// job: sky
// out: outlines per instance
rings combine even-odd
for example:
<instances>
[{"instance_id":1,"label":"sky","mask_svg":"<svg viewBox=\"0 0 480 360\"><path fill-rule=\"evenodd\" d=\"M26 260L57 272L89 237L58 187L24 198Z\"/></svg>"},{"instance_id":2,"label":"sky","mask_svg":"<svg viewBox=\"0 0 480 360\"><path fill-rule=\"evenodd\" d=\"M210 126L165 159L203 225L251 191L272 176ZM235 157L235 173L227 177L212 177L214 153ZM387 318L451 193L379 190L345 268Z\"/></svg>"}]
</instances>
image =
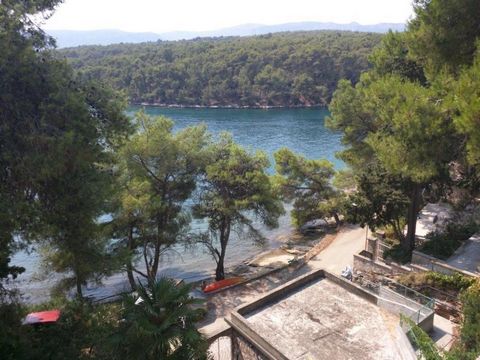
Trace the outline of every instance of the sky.
<instances>
[{"instance_id":1,"label":"sky","mask_svg":"<svg viewBox=\"0 0 480 360\"><path fill-rule=\"evenodd\" d=\"M313 21L342 23L357 22L363 24L373 24L382 22L397 23L405 23L412 15L412 0L269 0L106 0L63 0L51 18L44 22L43 29L79 30L112 29L136 32L201 31L215 30L249 23L270 25L292 22Z\"/></svg>"}]
</instances>

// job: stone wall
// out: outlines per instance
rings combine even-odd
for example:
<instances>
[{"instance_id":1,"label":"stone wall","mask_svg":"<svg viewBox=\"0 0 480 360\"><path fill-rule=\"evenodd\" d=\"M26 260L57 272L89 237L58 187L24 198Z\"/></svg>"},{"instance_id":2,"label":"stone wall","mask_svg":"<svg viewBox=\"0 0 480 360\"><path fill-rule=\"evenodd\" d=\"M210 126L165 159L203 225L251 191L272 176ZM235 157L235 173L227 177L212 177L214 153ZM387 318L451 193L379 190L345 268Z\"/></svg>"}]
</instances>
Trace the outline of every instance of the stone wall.
<instances>
[{"instance_id":1,"label":"stone wall","mask_svg":"<svg viewBox=\"0 0 480 360\"><path fill-rule=\"evenodd\" d=\"M458 273L468 276L477 277L478 275L459 269L448 264L436 258L418 251L414 250L412 254L412 261L411 259L412 264L418 265L423 267L429 270L448 275L452 275Z\"/></svg>"},{"instance_id":2,"label":"stone wall","mask_svg":"<svg viewBox=\"0 0 480 360\"><path fill-rule=\"evenodd\" d=\"M391 275L405 272L409 271L400 266L392 264L388 265L384 263L372 260L367 257L363 256L359 254L354 254L353 256L354 260L353 265L354 270L357 270L368 273L372 273L384 275Z\"/></svg>"}]
</instances>

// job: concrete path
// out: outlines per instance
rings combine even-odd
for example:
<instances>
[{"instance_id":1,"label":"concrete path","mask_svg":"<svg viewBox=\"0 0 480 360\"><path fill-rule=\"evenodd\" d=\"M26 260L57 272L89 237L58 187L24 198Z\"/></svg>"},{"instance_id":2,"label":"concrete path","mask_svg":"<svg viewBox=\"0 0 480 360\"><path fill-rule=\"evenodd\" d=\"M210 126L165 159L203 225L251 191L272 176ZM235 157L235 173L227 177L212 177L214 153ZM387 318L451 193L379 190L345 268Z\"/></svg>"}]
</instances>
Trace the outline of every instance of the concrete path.
<instances>
[{"instance_id":1,"label":"concrete path","mask_svg":"<svg viewBox=\"0 0 480 360\"><path fill-rule=\"evenodd\" d=\"M436 314L434 316L434 326L433 331L429 334L432 339L435 343L438 348L444 351L449 351L454 341L453 332L454 325L451 321Z\"/></svg>"},{"instance_id":2,"label":"concrete path","mask_svg":"<svg viewBox=\"0 0 480 360\"><path fill-rule=\"evenodd\" d=\"M331 245L321 252L307 263L303 270L304 273L317 269L322 269L339 276L341 272L347 265L353 266L353 255L358 253L364 249L366 237L366 229L362 228L357 225L345 225L337 235Z\"/></svg>"},{"instance_id":3,"label":"concrete path","mask_svg":"<svg viewBox=\"0 0 480 360\"><path fill-rule=\"evenodd\" d=\"M446 261L448 265L476 274L480 274L480 234L476 234L464 242L460 248Z\"/></svg>"},{"instance_id":4,"label":"concrete path","mask_svg":"<svg viewBox=\"0 0 480 360\"><path fill-rule=\"evenodd\" d=\"M417 222L416 227L416 237L424 238L427 233L434 231L441 231L445 226L448 221L452 218L454 213L453 209L450 204L444 203L428 203L419 213Z\"/></svg>"}]
</instances>

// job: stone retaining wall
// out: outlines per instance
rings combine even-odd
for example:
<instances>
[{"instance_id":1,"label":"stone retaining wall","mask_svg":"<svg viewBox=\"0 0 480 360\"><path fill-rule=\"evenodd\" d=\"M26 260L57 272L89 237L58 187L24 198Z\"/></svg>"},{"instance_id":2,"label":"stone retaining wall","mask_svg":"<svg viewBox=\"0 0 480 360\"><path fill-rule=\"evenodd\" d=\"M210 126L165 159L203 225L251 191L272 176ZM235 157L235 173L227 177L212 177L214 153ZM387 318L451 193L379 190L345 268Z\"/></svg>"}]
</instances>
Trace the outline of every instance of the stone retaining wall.
<instances>
[{"instance_id":1,"label":"stone retaining wall","mask_svg":"<svg viewBox=\"0 0 480 360\"><path fill-rule=\"evenodd\" d=\"M436 258L416 250L414 250L412 254L412 258L411 262L414 264L419 265L429 270L448 275L452 275L458 273L465 275L465 276L478 277L478 275L470 272L459 269L448 264Z\"/></svg>"},{"instance_id":2,"label":"stone retaining wall","mask_svg":"<svg viewBox=\"0 0 480 360\"><path fill-rule=\"evenodd\" d=\"M374 273L384 275L393 275L401 273L407 273L410 271L408 268L395 264L386 264L382 262L372 260L367 257L363 256L359 254L354 254L353 257L354 258L353 267L354 269L369 273Z\"/></svg>"}]
</instances>

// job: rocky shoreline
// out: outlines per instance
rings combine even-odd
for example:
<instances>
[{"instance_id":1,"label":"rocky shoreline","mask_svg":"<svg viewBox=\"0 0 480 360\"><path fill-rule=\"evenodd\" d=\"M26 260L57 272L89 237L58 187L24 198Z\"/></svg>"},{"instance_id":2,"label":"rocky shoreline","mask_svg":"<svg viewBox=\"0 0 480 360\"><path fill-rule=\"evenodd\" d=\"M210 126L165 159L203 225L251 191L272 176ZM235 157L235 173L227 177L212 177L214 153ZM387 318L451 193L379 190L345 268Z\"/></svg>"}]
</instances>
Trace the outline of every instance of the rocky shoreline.
<instances>
[{"instance_id":1,"label":"rocky shoreline","mask_svg":"<svg viewBox=\"0 0 480 360\"><path fill-rule=\"evenodd\" d=\"M323 109L328 106L324 104L319 104L287 105L240 105L236 104L226 105L196 105L174 104L151 103L145 102L131 102L131 106L144 106L166 108L171 108L200 109L262 109L266 110L271 109L307 109L316 108Z\"/></svg>"}]
</instances>

